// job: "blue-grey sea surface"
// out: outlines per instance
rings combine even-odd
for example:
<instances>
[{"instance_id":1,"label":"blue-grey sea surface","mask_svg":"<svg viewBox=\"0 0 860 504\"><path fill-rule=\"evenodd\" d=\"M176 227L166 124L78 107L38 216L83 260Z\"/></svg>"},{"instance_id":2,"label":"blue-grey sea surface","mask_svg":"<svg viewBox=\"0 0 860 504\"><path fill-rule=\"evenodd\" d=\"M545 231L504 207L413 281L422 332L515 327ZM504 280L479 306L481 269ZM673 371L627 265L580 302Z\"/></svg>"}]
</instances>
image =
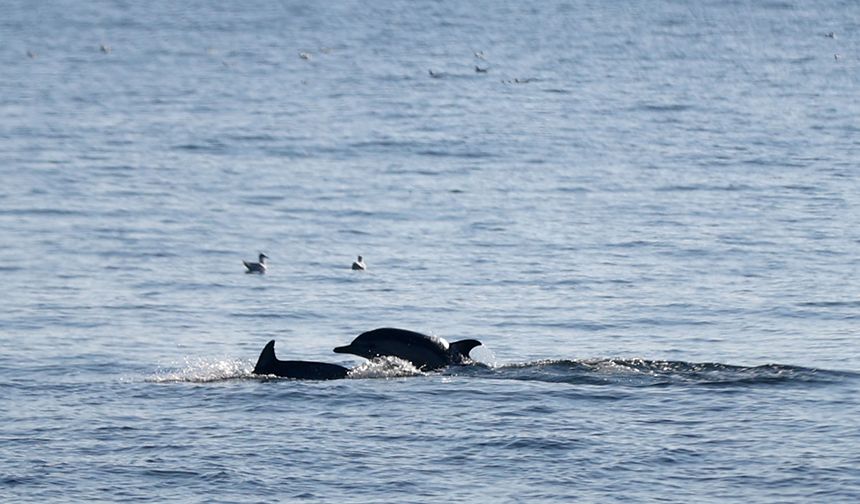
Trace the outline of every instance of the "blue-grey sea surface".
<instances>
[{"instance_id":1,"label":"blue-grey sea surface","mask_svg":"<svg viewBox=\"0 0 860 504\"><path fill-rule=\"evenodd\" d=\"M2 1L0 12L0 502L859 502L860 483L860 4L852 0L410 1ZM485 343L472 353L479 363L426 374L390 358L372 361L331 352L362 332L385 325ZM346 380L318 382L256 377L250 373L263 345L274 338L280 358L326 361L354 368ZM268 275L245 275L242 261L269 255ZM358 254L368 263L364 273L349 269Z\"/></svg>"}]
</instances>

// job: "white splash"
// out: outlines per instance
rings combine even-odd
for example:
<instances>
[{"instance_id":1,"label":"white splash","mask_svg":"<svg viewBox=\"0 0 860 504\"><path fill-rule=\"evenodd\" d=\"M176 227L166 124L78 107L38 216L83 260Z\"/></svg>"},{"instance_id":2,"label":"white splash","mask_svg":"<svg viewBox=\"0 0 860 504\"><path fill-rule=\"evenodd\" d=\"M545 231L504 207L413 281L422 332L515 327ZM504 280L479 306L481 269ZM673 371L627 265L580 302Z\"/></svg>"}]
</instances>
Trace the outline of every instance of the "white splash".
<instances>
[{"instance_id":1,"label":"white splash","mask_svg":"<svg viewBox=\"0 0 860 504\"><path fill-rule=\"evenodd\" d=\"M482 344L472 349L469 355L471 361L473 362L480 363L492 368L496 368L500 366L495 352L484 344Z\"/></svg>"},{"instance_id":2,"label":"white splash","mask_svg":"<svg viewBox=\"0 0 860 504\"><path fill-rule=\"evenodd\" d=\"M424 374L410 362L393 356L384 356L375 358L355 367L349 371L348 377L353 379L370 378L391 378L424 375Z\"/></svg>"},{"instance_id":3,"label":"white splash","mask_svg":"<svg viewBox=\"0 0 860 504\"><path fill-rule=\"evenodd\" d=\"M205 383L240 378L252 377L253 363L245 360L222 358L193 358L185 357L184 366L178 369L160 369L152 376L147 378L146 382L159 383L173 383L180 382Z\"/></svg>"}]
</instances>

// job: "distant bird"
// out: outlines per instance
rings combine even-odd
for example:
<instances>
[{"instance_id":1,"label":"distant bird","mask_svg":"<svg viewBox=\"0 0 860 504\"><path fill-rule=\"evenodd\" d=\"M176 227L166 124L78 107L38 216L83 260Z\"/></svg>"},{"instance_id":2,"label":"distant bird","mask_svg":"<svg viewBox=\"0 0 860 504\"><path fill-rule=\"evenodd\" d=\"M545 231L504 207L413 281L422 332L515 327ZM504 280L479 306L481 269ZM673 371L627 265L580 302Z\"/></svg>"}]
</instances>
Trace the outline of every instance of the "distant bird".
<instances>
[{"instance_id":1,"label":"distant bird","mask_svg":"<svg viewBox=\"0 0 860 504\"><path fill-rule=\"evenodd\" d=\"M31 59L35 59L37 57L37 53L30 50L27 50L26 52L27 56Z\"/></svg>"},{"instance_id":2,"label":"distant bird","mask_svg":"<svg viewBox=\"0 0 860 504\"><path fill-rule=\"evenodd\" d=\"M836 35L835 32L830 32L824 35L827 39L828 38L836 39Z\"/></svg>"},{"instance_id":3,"label":"distant bird","mask_svg":"<svg viewBox=\"0 0 860 504\"><path fill-rule=\"evenodd\" d=\"M112 52L112 49L110 45L102 44L100 46L100 51L105 54L108 54Z\"/></svg>"},{"instance_id":4,"label":"distant bird","mask_svg":"<svg viewBox=\"0 0 860 504\"><path fill-rule=\"evenodd\" d=\"M267 272L266 260L269 257L262 253L259 253L259 262L248 262L243 260L243 264L247 270L246 273L256 273L263 274Z\"/></svg>"},{"instance_id":5,"label":"distant bird","mask_svg":"<svg viewBox=\"0 0 860 504\"><path fill-rule=\"evenodd\" d=\"M429 75L434 78L438 78L442 77L442 74L434 71L435 70L429 69L431 70L428 70Z\"/></svg>"},{"instance_id":6,"label":"distant bird","mask_svg":"<svg viewBox=\"0 0 860 504\"><path fill-rule=\"evenodd\" d=\"M352 263L352 270L366 270L366 265L363 261L363 260L362 256L358 255L357 260Z\"/></svg>"},{"instance_id":7,"label":"distant bird","mask_svg":"<svg viewBox=\"0 0 860 504\"><path fill-rule=\"evenodd\" d=\"M310 60L311 58L311 54L307 52L300 52L299 55L300 58L306 60Z\"/></svg>"},{"instance_id":8,"label":"distant bird","mask_svg":"<svg viewBox=\"0 0 860 504\"><path fill-rule=\"evenodd\" d=\"M484 60L486 59L483 51L481 50L474 52L474 56L477 58Z\"/></svg>"},{"instance_id":9,"label":"distant bird","mask_svg":"<svg viewBox=\"0 0 860 504\"><path fill-rule=\"evenodd\" d=\"M488 68L482 68L476 65L475 68L475 72L478 73L486 73L488 72Z\"/></svg>"},{"instance_id":10,"label":"distant bird","mask_svg":"<svg viewBox=\"0 0 860 504\"><path fill-rule=\"evenodd\" d=\"M834 60L839 60L840 56L839 54L834 54Z\"/></svg>"}]
</instances>

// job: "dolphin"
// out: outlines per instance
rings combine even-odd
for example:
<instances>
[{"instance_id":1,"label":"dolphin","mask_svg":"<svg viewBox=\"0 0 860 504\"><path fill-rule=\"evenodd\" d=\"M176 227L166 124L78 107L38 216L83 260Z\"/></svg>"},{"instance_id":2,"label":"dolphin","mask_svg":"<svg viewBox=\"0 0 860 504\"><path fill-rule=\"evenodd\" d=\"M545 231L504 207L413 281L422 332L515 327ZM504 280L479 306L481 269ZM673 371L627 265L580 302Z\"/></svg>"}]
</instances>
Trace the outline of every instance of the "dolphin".
<instances>
[{"instance_id":1,"label":"dolphin","mask_svg":"<svg viewBox=\"0 0 860 504\"><path fill-rule=\"evenodd\" d=\"M275 341L271 340L263 349L253 371L256 375L274 375L287 378L317 380L325 380L346 378L349 369L339 365L321 362L286 360L278 360L275 354L274 347Z\"/></svg>"},{"instance_id":2,"label":"dolphin","mask_svg":"<svg viewBox=\"0 0 860 504\"><path fill-rule=\"evenodd\" d=\"M394 356L411 362L416 368L426 371L435 370L453 364L462 364L468 359L469 353L473 348L482 344L479 340L468 339L450 343L442 338L396 328L379 328L359 335L348 345L334 348L334 352L352 354L370 359L381 356Z\"/></svg>"}]
</instances>

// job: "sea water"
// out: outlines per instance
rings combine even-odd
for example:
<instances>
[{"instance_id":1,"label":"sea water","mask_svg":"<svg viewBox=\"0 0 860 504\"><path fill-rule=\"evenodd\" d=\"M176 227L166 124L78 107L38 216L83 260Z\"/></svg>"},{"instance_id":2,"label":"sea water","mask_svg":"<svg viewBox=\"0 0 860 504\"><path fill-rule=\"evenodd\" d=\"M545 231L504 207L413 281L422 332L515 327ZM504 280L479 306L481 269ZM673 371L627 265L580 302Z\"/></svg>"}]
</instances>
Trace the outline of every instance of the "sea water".
<instances>
[{"instance_id":1,"label":"sea water","mask_svg":"<svg viewBox=\"0 0 860 504\"><path fill-rule=\"evenodd\" d=\"M4 502L798 502L856 502L860 497L860 345L860 229L860 4L848 1L414 2L33 2L6 0L0 18L0 498ZM385 325L485 343L471 354L479 363L428 373L391 358L372 361L331 352L362 332ZM325 361L354 368L348 379L329 382L283 380L250 374L261 348L274 338L279 358ZM242 264L263 252L271 258L267 275L246 275ZM349 269L358 254L368 263L364 273Z\"/></svg>"}]
</instances>

